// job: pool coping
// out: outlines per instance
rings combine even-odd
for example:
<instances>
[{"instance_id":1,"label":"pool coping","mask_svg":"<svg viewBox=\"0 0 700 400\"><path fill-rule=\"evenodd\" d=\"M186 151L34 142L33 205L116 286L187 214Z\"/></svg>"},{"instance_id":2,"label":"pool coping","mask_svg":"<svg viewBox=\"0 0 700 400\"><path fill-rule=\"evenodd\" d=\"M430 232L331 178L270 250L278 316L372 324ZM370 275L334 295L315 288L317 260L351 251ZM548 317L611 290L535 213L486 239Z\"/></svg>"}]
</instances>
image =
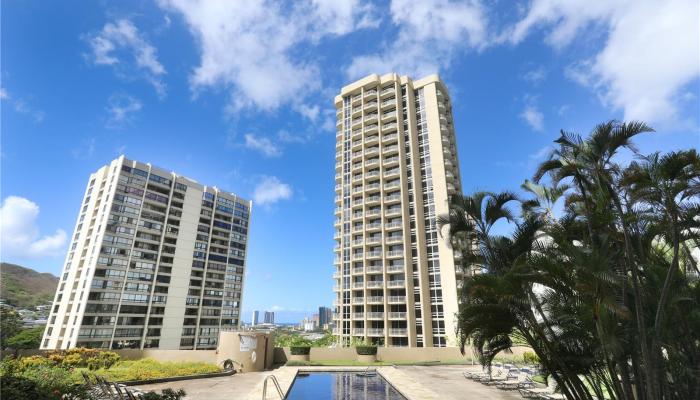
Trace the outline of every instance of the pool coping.
<instances>
[{"instance_id":1,"label":"pool coping","mask_svg":"<svg viewBox=\"0 0 700 400\"><path fill-rule=\"evenodd\" d=\"M394 366L380 366L373 369L399 393L408 400L440 400L439 396L434 392L419 383L412 380L406 375ZM316 368L307 366L291 367L293 366L284 366L273 371L269 371L269 375L275 375L279 383L285 397L285 399L299 372L361 372L367 370L367 367L344 366L334 367L320 367ZM263 386L264 379L248 394L247 399L252 400L258 400L262 398ZM271 384L268 388L268 399L278 399L279 397Z\"/></svg>"}]
</instances>

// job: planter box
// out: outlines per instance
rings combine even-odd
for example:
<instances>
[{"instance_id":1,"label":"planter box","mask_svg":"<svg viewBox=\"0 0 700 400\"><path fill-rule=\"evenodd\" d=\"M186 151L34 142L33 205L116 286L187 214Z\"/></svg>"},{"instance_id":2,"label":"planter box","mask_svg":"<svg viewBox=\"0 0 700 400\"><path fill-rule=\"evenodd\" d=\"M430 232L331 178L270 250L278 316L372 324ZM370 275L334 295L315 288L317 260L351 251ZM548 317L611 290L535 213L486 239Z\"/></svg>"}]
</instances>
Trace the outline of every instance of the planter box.
<instances>
[{"instance_id":1,"label":"planter box","mask_svg":"<svg viewBox=\"0 0 700 400\"><path fill-rule=\"evenodd\" d=\"M369 363L376 362L376 356L375 354L369 355L362 355L358 354L357 356L357 360L358 362Z\"/></svg>"},{"instance_id":2,"label":"planter box","mask_svg":"<svg viewBox=\"0 0 700 400\"><path fill-rule=\"evenodd\" d=\"M290 360L293 361L309 361L309 354L300 355L296 355L292 354L291 356L290 354Z\"/></svg>"}]
</instances>

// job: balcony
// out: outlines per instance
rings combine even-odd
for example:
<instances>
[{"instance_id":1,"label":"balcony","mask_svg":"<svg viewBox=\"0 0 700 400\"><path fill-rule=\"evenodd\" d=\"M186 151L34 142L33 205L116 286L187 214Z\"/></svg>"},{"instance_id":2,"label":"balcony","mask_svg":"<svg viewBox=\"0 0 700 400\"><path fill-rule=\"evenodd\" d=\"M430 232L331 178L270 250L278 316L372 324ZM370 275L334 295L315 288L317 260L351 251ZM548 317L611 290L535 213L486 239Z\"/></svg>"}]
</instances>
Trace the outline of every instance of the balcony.
<instances>
[{"instance_id":1,"label":"balcony","mask_svg":"<svg viewBox=\"0 0 700 400\"><path fill-rule=\"evenodd\" d=\"M366 269L367 273L381 273L383 269L383 266L379 265L369 265L371 266L367 266Z\"/></svg>"},{"instance_id":2,"label":"balcony","mask_svg":"<svg viewBox=\"0 0 700 400\"><path fill-rule=\"evenodd\" d=\"M396 120L396 111L390 111L392 112L387 112L382 114L381 119L382 122L387 122L392 120Z\"/></svg>"},{"instance_id":3,"label":"balcony","mask_svg":"<svg viewBox=\"0 0 700 400\"><path fill-rule=\"evenodd\" d=\"M392 288L400 288L405 287L405 281L403 280L391 280L387 282L387 287Z\"/></svg>"},{"instance_id":4,"label":"balcony","mask_svg":"<svg viewBox=\"0 0 700 400\"><path fill-rule=\"evenodd\" d=\"M363 239L356 239L358 240L353 240L352 242L352 246L359 246L363 245Z\"/></svg>"},{"instance_id":5,"label":"balcony","mask_svg":"<svg viewBox=\"0 0 700 400\"><path fill-rule=\"evenodd\" d=\"M384 299L384 297L382 296L368 296L367 299L367 303L370 304L378 304L383 303Z\"/></svg>"},{"instance_id":6,"label":"balcony","mask_svg":"<svg viewBox=\"0 0 700 400\"><path fill-rule=\"evenodd\" d=\"M367 254L367 258L370 259L380 258L382 254L382 252L380 251L372 251L365 253Z\"/></svg>"},{"instance_id":7,"label":"balcony","mask_svg":"<svg viewBox=\"0 0 700 400\"><path fill-rule=\"evenodd\" d=\"M363 213L361 212L354 212L353 214L353 218L356 219L362 218L363 217Z\"/></svg>"},{"instance_id":8,"label":"balcony","mask_svg":"<svg viewBox=\"0 0 700 400\"><path fill-rule=\"evenodd\" d=\"M352 202L352 206L354 207L361 206L363 205L363 201L360 197L360 199L355 200Z\"/></svg>"},{"instance_id":9,"label":"balcony","mask_svg":"<svg viewBox=\"0 0 700 400\"><path fill-rule=\"evenodd\" d=\"M396 251L388 251L387 253L387 257L390 258L401 257L404 255L404 251L402 250L398 250Z\"/></svg>"},{"instance_id":10,"label":"balcony","mask_svg":"<svg viewBox=\"0 0 700 400\"><path fill-rule=\"evenodd\" d=\"M369 192L370 191L378 191L380 188L380 184L378 183L373 183L365 186L365 191Z\"/></svg>"},{"instance_id":11,"label":"balcony","mask_svg":"<svg viewBox=\"0 0 700 400\"><path fill-rule=\"evenodd\" d=\"M398 134L394 133L395 134L391 134L383 136L382 141L386 143L386 142L395 141L398 139Z\"/></svg>"},{"instance_id":12,"label":"balcony","mask_svg":"<svg viewBox=\"0 0 700 400\"><path fill-rule=\"evenodd\" d=\"M363 336L364 334L364 328L353 328L352 332L354 336L355 335L359 335Z\"/></svg>"},{"instance_id":13,"label":"balcony","mask_svg":"<svg viewBox=\"0 0 700 400\"><path fill-rule=\"evenodd\" d=\"M364 282L354 282L353 285L353 289L363 289L364 287Z\"/></svg>"},{"instance_id":14,"label":"balcony","mask_svg":"<svg viewBox=\"0 0 700 400\"><path fill-rule=\"evenodd\" d=\"M358 312L352 314L353 319L364 319L364 313Z\"/></svg>"},{"instance_id":15,"label":"balcony","mask_svg":"<svg viewBox=\"0 0 700 400\"><path fill-rule=\"evenodd\" d=\"M369 110L376 109L378 105L378 102L374 101L375 102L371 102L365 103L364 108L365 111Z\"/></svg>"},{"instance_id":16,"label":"balcony","mask_svg":"<svg viewBox=\"0 0 700 400\"><path fill-rule=\"evenodd\" d=\"M370 209L365 212L365 215L368 217L373 216L377 216L381 215L381 210L377 208L378 209Z\"/></svg>"},{"instance_id":17,"label":"balcony","mask_svg":"<svg viewBox=\"0 0 700 400\"><path fill-rule=\"evenodd\" d=\"M339 272L335 272L332 276L333 279L339 279L341 278L341 274Z\"/></svg>"},{"instance_id":18,"label":"balcony","mask_svg":"<svg viewBox=\"0 0 700 400\"><path fill-rule=\"evenodd\" d=\"M380 200L381 199L380 196L369 196L366 201L368 205L371 204L378 203Z\"/></svg>"},{"instance_id":19,"label":"balcony","mask_svg":"<svg viewBox=\"0 0 700 400\"><path fill-rule=\"evenodd\" d=\"M401 195L399 194L391 194L393 195L385 196L384 201L386 203L392 203L397 202L401 200Z\"/></svg>"},{"instance_id":20,"label":"balcony","mask_svg":"<svg viewBox=\"0 0 700 400\"><path fill-rule=\"evenodd\" d=\"M392 145L390 146L384 147L383 152L385 154L389 154L398 152L398 145Z\"/></svg>"},{"instance_id":21,"label":"balcony","mask_svg":"<svg viewBox=\"0 0 700 400\"><path fill-rule=\"evenodd\" d=\"M352 274L362 274L364 273L364 269L361 267L356 267L352 269Z\"/></svg>"},{"instance_id":22,"label":"balcony","mask_svg":"<svg viewBox=\"0 0 700 400\"><path fill-rule=\"evenodd\" d=\"M384 285L384 281L378 280L380 281L368 281L364 284L368 288L382 288Z\"/></svg>"},{"instance_id":23,"label":"balcony","mask_svg":"<svg viewBox=\"0 0 700 400\"><path fill-rule=\"evenodd\" d=\"M367 315L367 319L384 319L384 313L382 312L368 312Z\"/></svg>"},{"instance_id":24,"label":"balcony","mask_svg":"<svg viewBox=\"0 0 700 400\"><path fill-rule=\"evenodd\" d=\"M352 139L356 139L360 138L362 134L362 130L360 129L356 129L352 131Z\"/></svg>"},{"instance_id":25,"label":"balcony","mask_svg":"<svg viewBox=\"0 0 700 400\"><path fill-rule=\"evenodd\" d=\"M381 243L381 236L377 236L375 237L369 237L366 241L367 244L377 244Z\"/></svg>"},{"instance_id":26,"label":"balcony","mask_svg":"<svg viewBox=\"0 0 700 400\"><path fill-rule=\"evenodd\" d=\"M376 223L367 224L366 226L366 230L374 230L381 229L381 223L378 222Z\"/></svg>"},{"instance_id":27,"label":"balcony","mask_svg":"<svg viewBox=\"0 0 700 400\"><path fill-rule=\"evenodd\" d=\"M378 143L379 136L378 135L374 135L365 139L364 143L367 144L374 144Z\"/></svg>"},{"instance_id":28,"label":"balcony","mask_svg":"<svg viewBox=\"0 0 700 400\"><path fill-rule=\"evenodd\" d=\"M389 296L388 301L389 303L396 304L401 304L406 302L406 296Z\"/></svg>"},{"instance_id":29,"label":"balcony","mask_svg":"<svg viewBox=\"0 0 700 400\"><path fill-rule=\"evenodd\" d=\"M378 170L372 170L374 171L370 171L365 174L365 177L369 179L370 178L375 178L380 176L380 174Z\"/></svg>"},{"instance_id":30,"label":"balcony","mask_svg":"<svg viewBox=\"0 0 700 400\"><path fill-rule=\"evenodd\" d=\"M384 88L380 93L380 97L384 97L395 93L395 89L393 85L392 86Z\"/></svg>"},{"instance_id":31,"label":"balcony","mask_svg":"<svg viewBox=\"0 0 700 400\"><path fill-rule=\"evenodd\" d=\"M352 192L353 194L357 193L361 193L363 191L363 187L361 186L355 186L357 187L353 187Z\"/></svg>"},{"instance_id":32,"label":"balcony","mask_svg":"<svg viewBox=\"0 0 700 400\"><path fill-rule=\"evenodd\" d=\"M396 163L398 163L399 159L399 157L391 157L384 159L383 164L385 166Z\"/></svg>"},{"instance_id":33,"label":"balcony","mask_svg":"<svg viewBox=\"0 0 700 400\"><path fill-rule=\"evenodd\" d=\"M363 257L363 253L353 253L353 260L361 260Z\"/></svg>"},{"instance_id":34,"label":"balcony","mask_svg":"<svg viewBox=\"0 0 700 400\"><path fill-rule=\"evenodd\" d=\"M352 303L355 304L363 304L364 302L364 297L355 297L352 299Z\"/></svg>"},{"instance_id":35,"label":"balcony","mask_svg":"<svg viewBox=\"0 0 700 400\"><path fill-rule=\"evenodd\" d=\"M388 272L403 272L404 270L404 265L402 264L394 264L388 266Z\"/></svg>"},{"instance_id":36,"label":"balcony","mask_svg":"<svg viewBox=\"0 0 700 400\"><path fill-rule=\"evenodd\" d=\"M353 232L355 232L362 231L363 227L361 223L358 225L353 226Z\"/></svg>"},{"instance_id":37,"label":"balcony","mask_svg":"<svg viewBox=\"0 0 700 400\"><path fill-rule=\"evenodd\" d=\"M336 292L341 291L341 287L339 285L335 285L333 288L333 292L334 291Z\"/></svg>"},{"instance_id":38,"label":"balcony","mask_svg":"<svg viewBox=\"0 0 700 400\"><path fill-rule=\"evenodd\" d=\"M352 120L352 126L354 126L358 125L362 123L362 118L360 117L358 118L356 118Z\"/></svg>"},{"instance_id":39,"label":"balcony","mask_svg":"<svg viewBox=\"0 0 700 400\"><path fill-rule=\"evenodd\" d=\"M372 165L377 165L379 164L379 160L378 158L374 158L372 159L368 159L364 164L365 167L374 166Z\"/></svg>"},{"instance_id":40,"label":"balcony","mask_svg":"<svg viewBox=\"0 0 700 400\"><path fill-rule=\"evenodd\" d=\"M378 131L378 124L373 124L365 126L364 131L367 135L368 134L374 133Z\"/></svg>"},{"instance_id":41,"label":"balcony","mask_svg":"<svg viewBox=\"0 0 700 400\"><path fill-rule=\"evenodd\" d=\"M353 176L353 182L355 182L362 181L363 177L363 175L361 174L357 174Z\"/></svg>"},{"instance_id":42,"label":"balcony","mask_svg":"<svg viewBox=\"0 0 700 400\"><path fill-rule=\"evenodd\" d=\"M386 133L388 132L395 131L397 128L397 123L393 122L389 123L386 123L382 125L382 131Z\"/></svg>"},{"instance_id":43,"label":"balcony","mask_svg":"<svg viewBox=\"0 0 700 400\"><path fill-rule=\"evenodd\" d=\"M403 236L401 235L396 235L394 236L388 236L386 239L386 243L389 244L399 243L403 241Z\"/></svg>"},{"instance_id":44,"label":"balcony","mask_svg":"<svg viewBox=\"0 0 700 400\"><path fill-rule=\"evenodd\" d=\"M401 213L401 208L395 208L391 209L387 209L385 212L385 216L393 216L400 215ZM392 186L388 188L395 187L393 186ZM388 189L386 186L385 189Z\"/></svg>"},{"instance_id":45,"label":"balcony","mask_svg":"<svg viewBox=\"0 0 700 400\"><path fill-rule=\"evenodd\" d=\"M367 331L367 335L370 336L384 336L384 329L382 328L368 328Z\"/></svg>"},{"instance_id":46,"label":"balcony","mask_svg":"<svg viewBox=\"0 0 700 400\"><path fill-rule=\"evenodd\" d=\"M406 319L407 317L407 313L405 312L389 312L388 314L388 318L392 320L399 320Z\"/></svg>"},{"instance_id":47,"label":"balcony","mask_svg":"<svg viewBox=\"0 0 700 400\"><path fill-rule=\"evenodd\" d=\"M407 333L407 329L403 328L391 328L389 332L391 336L407 336L408 332Z\"/></svg>"},{"instance_id":48,"label":"balcony","mask_svg":"<svg viewBox=\"0 0 700 400\"><path fill-rule=\"evenodd\" d=\"M369 114L365 116L365 121L366 123L377 122L378 116L377 112L372 114Z\"/></svg>"},{"instance_id":49,"label":"balcony","mask_svg":"<svg viewBox=\"0 0 700 400\"><path fill-rule=\"evenodd\" d=\"M379 150L378 147L373 147L371 148L367 148L369 149L365 150L365 155L368 156L379 154Z\"/></svg>"}]
</instances>

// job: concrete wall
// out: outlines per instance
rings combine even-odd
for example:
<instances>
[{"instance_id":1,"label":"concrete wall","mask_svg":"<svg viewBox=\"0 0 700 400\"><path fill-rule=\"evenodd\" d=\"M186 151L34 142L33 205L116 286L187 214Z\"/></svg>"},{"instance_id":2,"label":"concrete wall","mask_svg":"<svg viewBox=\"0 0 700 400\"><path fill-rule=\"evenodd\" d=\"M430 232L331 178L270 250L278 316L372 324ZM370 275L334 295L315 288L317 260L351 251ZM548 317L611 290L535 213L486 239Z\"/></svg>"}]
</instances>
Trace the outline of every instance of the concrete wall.
<instances>
[{"instance_id":1,"label":"concrete wall","mask_svg":"<svg viewBox=\"0 0 700 400\"><path fill-rule=\"evenodd\" d=\"M465 349L465 355L461 354L458 348L454 347L436 348L432 347L418 348L396 347L379 347L377 355L378 361L399 363L418 362L457 362L461 361L466 362L477 362L478 358L474 356L470 348ZM356 352L354 348L311 348L309 360L312 362L317 361L354 361L357 357ZM284 363L291 359L291 353L289 348L274 348L274 363ZM522 354L526 351L533 351L527 347L514 347L511 354L502 353L500 356L511 358L522 358Z\"/></svg>"},{"instance_id":2,"label":"concrete wall","mask_svg":"<svg viewBox=\"0 0 700 400\"><path fill-rule=\"evenodd\" d=\"M274 336L270 334L258 332L249 332L226 331L220 332L218 349L216 352L217 363L221 363L228 358L240 363L233 366L238 370L242 364L243 372L262 371L272 366L274 358ZM258 339L256 348L249 351L240 351L241 340L240 339L241 335L250 336L254 336Z\"/></svg>"}]
</instances>

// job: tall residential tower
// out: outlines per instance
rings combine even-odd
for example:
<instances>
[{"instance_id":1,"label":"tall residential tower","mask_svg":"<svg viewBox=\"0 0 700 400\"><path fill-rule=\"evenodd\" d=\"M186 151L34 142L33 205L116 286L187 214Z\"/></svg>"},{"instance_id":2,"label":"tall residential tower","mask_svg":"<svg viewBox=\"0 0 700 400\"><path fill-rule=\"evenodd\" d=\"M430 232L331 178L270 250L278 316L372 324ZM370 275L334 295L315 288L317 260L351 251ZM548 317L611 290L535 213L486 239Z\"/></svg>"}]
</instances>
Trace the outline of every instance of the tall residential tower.
<instances>
[{"instance_id":1,"label":"tall residential tower","mask_svg":"<svg viewBox=\"0 0 700 400\"><path fill-rule=\"evenodd\" d=\"M219 329L233 329L239 326L251 202L237 196L147 164L122 157L101 168L90 176L41 347L45 349L62 349L76 347L111 348L216 349Z\"/></svg>"},{"instance_id":2,"label":"tall residential tower","mask_svg":"<svg viewBox=\"0 0 700 400\"><path fill-rule=\"evenodd\" d=\"M448 213L448 197L462 192L449 95L446 88L437 76L433 75L417 80L393 74L383 76L371 75L344 87L336 98L337 120L335 179L335 255L335 333L345 346L355 338L389 346L432 347L454 346L455 316L457 309L457 283L462 274L455 257L459 257L440 237L436 223L436 216Z\"/></svg>"}]
</instances>

